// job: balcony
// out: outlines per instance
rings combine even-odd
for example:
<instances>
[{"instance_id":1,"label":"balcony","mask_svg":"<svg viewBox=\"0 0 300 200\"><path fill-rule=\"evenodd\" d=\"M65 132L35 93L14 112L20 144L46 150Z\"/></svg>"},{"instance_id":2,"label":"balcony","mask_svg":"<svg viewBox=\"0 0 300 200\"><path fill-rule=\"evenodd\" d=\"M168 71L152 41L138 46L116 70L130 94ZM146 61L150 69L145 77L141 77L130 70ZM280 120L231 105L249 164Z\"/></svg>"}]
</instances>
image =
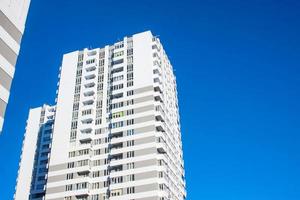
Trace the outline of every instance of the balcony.
<instances>
[{"instance_id":1,"label":"balcony","mask_svg":"<svg viewBox=\"0 0 300 200\"><path fill-rule=\"evenodd\" d=\"M168 151L167 150L165 143L161 142L162 143L157 143L157 149L158 153L163 154L164 154Z\"/></svg>"},{"instance_id":2,"label":"balcony","mask_svg":"<svg viewBox=\"0 0 300 200\"><path fill-rule=\"evenodd\" d=\"M85 77L86 80L91 80L95 79L96 75L94 74L86 74Z\"/></svg>"},{"instance_id":3,"label":"balcony","mask_svg":"<svg viewBox=\"0 0 300 200\"><path fill-rule=\"evenodd\" d=\"M76 192L75 196L77 197L75 198L79 200L80 199L84 200L82 199L87 199L89 195L90 192L88 188L84 188L86 189L77 189Z\"/></svg>"},{"instance_id":4,"label":"balcony","mask_svg":"<svg viewBox=\"0 0 300 200\"><path fill-rule=\"evenodd\" d=\"M93 132L92 131L93 129L89 126L85 125L83 126L82 126L80 130L81 132L81 133L85 134L89 134Z\"/></svg>"},{"instance_id":5,"label":"balcony","mask_svg":"<svg viewBox=\"0 0 300 200\"><path fill-rule=\"evenodd\" d=\"M89 66L88 66L84 69L86 69L86 72L90 72L96 70L96 66L95 65L91 65Z\"/></svg>"},{"instance_id":6,"label":"balcony","mask_svg":"<svg viewBox=\"0 0 300 200\"><path fill-rule=\"evenodd\" d=\"M77 174L83 178L88 177L89 173L91 172L91 168L90 165L85 165L87 166L78 167L76 168L77 172Z\"/></svg>"},{"instance_id":7,"label":"balcony","mask_svg":"<svg viewBox=\"0 0 300 200\"><path fill-rule=\"evenodd\" d=\"M85 84L84 83L85 88L92 88L96 85L95 84L94 82L89 82Z\"/></svg>"},{"instance_id":8,"label":"balcony","mask_svg":"<svg viewBox=\"0 0 300 200\"><path fill-rule=\"evenodd\" d=\"M161 84L159 83L154 83L154 91L157 92L162 93Z\"/></svg>"},{"instance_id":9,"label":"balcony","mask_svg":"<svg viewBox=\"0 0 300 200\"><path fill-rule=\"evenodd\" d=\"M159 106L155 106L155 115L156 121L160 121L164 122L165 120L164 121L165 115L164 111L161 106L157 105Z\"/></svg>"},{"instance_id":10,"label":"balcony","mask_svg":"<svg viewBox=\"0 0 300 200\"><path fill-rule=\"evenodd\" d=\"M123 159L123 154L121 153L117 154L115 154L110 156L109 158L111 162L112 162Z\"/></svg>"},{"instance_id":11,"label":"balcony","mask_svg":"<svg viewBox=\"0 0 300 200\"><path fill-rule=\"evenodd\" d=\"M93 119L92 114L88 114L90 115L86 115L82 117L83 119L81 121L83 125L93 124L91 123L93 123Z\"/></svg>"},{"instance_id":12,"label":"balcony","mask_svg":"<svg viewBox=\"0 0 300 200\"><path fill-rule=\"evenodd\" d=\"M155 124L156 124L156 130L158 131L165 132L166 128L165 126L165 122L161 122L157 121Z\"/></svg>"},{"instance_id":13,"label":"balcony","mask_svg":"<svg viewBox=\"0 0 300 200\"><path fill-rule=\"evenodd\" d=\"M159 92L154 92L154 97L155 101L158 101L163 102L163 95Z\"/></svg>"},{"instance_id":14,"label":"balcony","mask_svg":"<svg viewBox=\"0 0 300 200\"><path fill-rule=\"evenodd\" d=\"M110 136L111 139L116 139L122 137L123 137L123 131L119 132L111 133Z\"/></svg>"},{"instance_id":15,"label":"balcony","mask_svg":"<svg viewBox=\"0 0 300 200\"><path fill-rule=\"evenodd\" d=\"M80 138L79 141L81 144L86 144L91 142L92 140L92 139L91 135L87 135L85 136Z\"/></svg>"},{"instance_id":16,"label":"balcony","mask_svg":"<svg viewBox=\"0 0 300 200\"><path fill-rule=\"evenodd\" d=\"M83 105L88 106L89 105L93 105L94 101L93 99L90 99L83 101Z\"/></svg>"},{"instance_id":17,"label":"balcony","mask_svg":"<svg viewBox=\"0 0 300 200\"><path fill-rule=\"evenodd\" d=\"M118 151L116 150L124 148L123 147L123 142L118 142L120 143L112 144L110 147L111 153L118 153Z\"/></svg>"},{"instance_id":18,"label":"balcony","mask_svg":"<svg viewBox=\"0 0 300 200\"><path fill-rule=\"evenodd\" d=\"M93 96L95 93L93 90L89 90L89 91L84 92L84 96L87 97Z\"/></svg>"},{"instance_id":19,"label":"balcony","mask_svg":"<svg viewBox=\"0 0 300 200\"><path fill-rule=\"evenodd\" d=\"M118 172L123 170L123 165L114 165L116 166L111 166L109 169L110 173Z\"/></svg>"}]
</instances>

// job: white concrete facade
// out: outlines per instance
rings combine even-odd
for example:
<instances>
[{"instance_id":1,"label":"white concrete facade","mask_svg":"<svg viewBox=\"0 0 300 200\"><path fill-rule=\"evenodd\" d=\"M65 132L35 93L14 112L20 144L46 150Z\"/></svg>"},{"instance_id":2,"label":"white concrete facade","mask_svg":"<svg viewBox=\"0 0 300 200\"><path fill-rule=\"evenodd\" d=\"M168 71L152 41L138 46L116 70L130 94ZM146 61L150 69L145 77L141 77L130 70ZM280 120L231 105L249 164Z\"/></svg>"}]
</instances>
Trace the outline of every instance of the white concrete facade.
<instances>
[{"instance_id":1,"label":"white concrete facade","mask_svg":"<svg viewBox=\"0 0 300 200\"><path fill-rule=\"evenodd\" d=\"M42 199L45 195L45 188L47 180L48 164L49 157L51 145L53 124L54 120L55 108L56 107L45 105L44 106L36 108L30 110L25 134L23 143L21 160L20 160L16 190L14 198L16 200L33 199L38 200Z\"/></svg>"},{"instance_id":2,"label":"white concrete facade","mask_svg":"<svg viewBox=\"0 0 300 200\"><path fill-rule=\"evenodd\" d=\"M30 2L30 0L1 0L0 3L0 134L3 127L3 123L5 114L6 106L8 102L11 84L14 74L15 70L15 66L19 52L22 37L25 27L25 23Z\"/></svg>"},{"instance_id":3,"label":"white concrete facade","mask_svg":"<svg viewBox=\"0 0 300 200\"><path fill-rule=\"evenodd\" d=\"M154 37L149 30L123 39L115 44L95 49L86 49L69 53L64 55L59 75L60 79L57 94L55 119L53 130L49 168L47 175L46 194L44 198L48 200L164 200L184 200L186 196L183 157L176 88L176 82L172 67L158 38Z\"/></svg>"}]
</instances>

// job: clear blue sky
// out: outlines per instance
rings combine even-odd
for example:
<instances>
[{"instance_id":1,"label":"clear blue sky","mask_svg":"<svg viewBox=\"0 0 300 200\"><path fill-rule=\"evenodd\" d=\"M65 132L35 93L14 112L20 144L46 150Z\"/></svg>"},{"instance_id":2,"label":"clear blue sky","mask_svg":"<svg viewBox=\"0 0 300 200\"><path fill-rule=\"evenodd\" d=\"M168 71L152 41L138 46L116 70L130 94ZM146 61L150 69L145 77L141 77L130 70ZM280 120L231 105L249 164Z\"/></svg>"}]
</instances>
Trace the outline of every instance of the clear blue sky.
<instances>
[{"instance_id":1,"label":"clear blue sky","mask_svg":"<svg viewBox=\"0 0 300 200\"><path fill-rule=\"evenodd\" d=\"M32 0L25 33L15 75L3 133L0 137L0 200L10 200L13 196L23 136L29 108L54 102L58 71L63 53L87 47L98 47L113 43L119 38L146 30L152 30L154 34L159 35L176 71L180 106L188 196L188 200L300 200L300 0L228 0L224 1L210 0L161 1L155 0L124 1L74 0Z\"/></svg>"}]
</instances>

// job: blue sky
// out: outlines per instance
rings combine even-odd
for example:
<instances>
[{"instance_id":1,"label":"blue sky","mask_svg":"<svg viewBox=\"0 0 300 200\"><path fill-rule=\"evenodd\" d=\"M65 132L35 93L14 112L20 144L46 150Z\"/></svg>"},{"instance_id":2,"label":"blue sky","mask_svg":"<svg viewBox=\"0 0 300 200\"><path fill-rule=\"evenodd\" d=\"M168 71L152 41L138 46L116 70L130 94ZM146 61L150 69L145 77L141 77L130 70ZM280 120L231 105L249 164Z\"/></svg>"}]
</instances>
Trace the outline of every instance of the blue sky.
<instances>
[{"instance_id":1,"label":"blue sky","mask_svg":"<svg viewBox=\"0 0 300 200\"><path fill-rule=\"evenodd\" d=\"M29 109L44 104L54 102L58 71L63 53L87 47L98 47L113 43L120 37L151 29L154 34L159 35L173 65L177 77L187 183L188 200L300 200L300 194L300 58L300 0L254 0L250 1L234 0L172 1L144 0L136 1L58 0L44 1L32 0L25 33L13 83L3 133L0 137L0 198L4 200L12 199L17 173L22 141Z\"/></svg>"}]
</instances>

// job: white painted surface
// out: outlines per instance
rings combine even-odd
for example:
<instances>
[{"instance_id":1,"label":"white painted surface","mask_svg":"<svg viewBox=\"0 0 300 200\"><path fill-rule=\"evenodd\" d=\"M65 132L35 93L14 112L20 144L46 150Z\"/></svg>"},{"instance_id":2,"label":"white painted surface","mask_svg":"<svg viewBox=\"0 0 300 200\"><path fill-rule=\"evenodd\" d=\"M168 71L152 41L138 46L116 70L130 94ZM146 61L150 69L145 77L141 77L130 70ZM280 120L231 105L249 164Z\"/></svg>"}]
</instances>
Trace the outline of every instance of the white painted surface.
<instances>
[{"instance_id":1,"label":"white painted surface","mask_svg":"<svg viewBox=\"0 0 300 200\"><path fill-rule=\"evenodd\" d=\"M0 86L0 99L1 99L5 102L7 103L9 98L9 91L1 85Z\"/></svg>"},{"instance_id":2,"label":"white painted surface","mask_svg":"<svg viewBox=\"0 0 300 200\"><path fill-rule=\"evenodd\" d=\"M13 50L15 54L19 54L19 51L20 47L18 43L10 36L2 26L0 26L0 38Z\"/></svg>"},{"instance_id":3,"label":"white painted surface","mask_svg":"<svg viewBox=\"0 0 300 200\"><path fill-rule=\"evenodd\" d=\"M28 197L30 193L30 186L31 184L33 167L37 141L39 129L39 123L41 111L41 107L33 109L32 110L31 108L27 122L27 124L25 136L23 143L21 160L20 165L16 190L15 196L15 200L19 200L28 199L25 197Z\"/></svg>"},{"instance_id":4,"label":"white painted surface","mask_svg":"<svg viewBox=\"0 0 300 200\"><path fill-rule=\"evenodd\" d=\"M134 88L139 88L153 85L153 80L152 76L153 72L153 68L152 49L152 37L153 37L150 31L149 31L133 35L133 53L134 75Z\"/></svg>"},{"instance_id":5,"label":"white painted surface","mask_svg":"<svg viewBox=\"0 0 300 200\"><path fill-rule=\"evenodd\" d=\"M76 71L77 65L78 51L67 54L65 54L63 58L61 74L59 89L57 100L56 117L54 128L52 146L52 156L50 160L50 166L68 162L67 161L68 155L69 141L71 125L73 105L73 98L75 85Z\"/></svg>"},{"instance_id":6,"label":"white painted surface","mask_svg":"<svg viewBox=\"0 0 300 200\"><path fill-rule=\"evenodd\" d=\"M14 76L15 69L13 65L11 65L0 53L0 62L1 66L0 67L8 74L12 77Z\"/></svg>"},{"instance_id":7,"label":"white painted surface","mask_svg":"<svg viewBox=\"0 0 300 200\"><path fill-rule=\"evenodd\" d=\"M0 3L0 9L16 26L23 34L26 18L30 3L30 0L1 0Z\"/></svg>"}]
</instances>

